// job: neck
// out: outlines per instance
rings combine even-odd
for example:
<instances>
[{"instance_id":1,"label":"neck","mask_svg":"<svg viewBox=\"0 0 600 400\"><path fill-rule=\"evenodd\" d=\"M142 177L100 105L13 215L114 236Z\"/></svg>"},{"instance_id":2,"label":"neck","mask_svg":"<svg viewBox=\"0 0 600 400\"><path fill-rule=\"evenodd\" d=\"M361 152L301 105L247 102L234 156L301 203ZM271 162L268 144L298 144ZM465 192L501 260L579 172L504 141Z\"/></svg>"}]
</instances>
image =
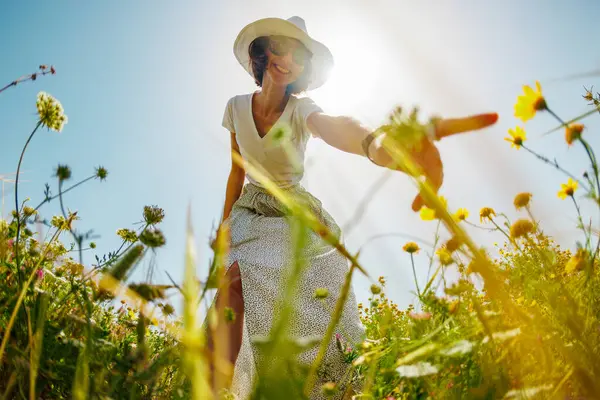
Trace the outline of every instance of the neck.
<instances>
[{"instance_id":1,"label":"neck","mask_svg":"<svg viewBox=\"0 0 600 400\"><path fill-rule=\"evenodd\" d=\"M286 86L276 85L265 75L265 79L263 81L262 89L255 97L261 108L263 114L267 115L280 112L285 108L289 96L286 92Z\"/></svg>"}]
</instances>

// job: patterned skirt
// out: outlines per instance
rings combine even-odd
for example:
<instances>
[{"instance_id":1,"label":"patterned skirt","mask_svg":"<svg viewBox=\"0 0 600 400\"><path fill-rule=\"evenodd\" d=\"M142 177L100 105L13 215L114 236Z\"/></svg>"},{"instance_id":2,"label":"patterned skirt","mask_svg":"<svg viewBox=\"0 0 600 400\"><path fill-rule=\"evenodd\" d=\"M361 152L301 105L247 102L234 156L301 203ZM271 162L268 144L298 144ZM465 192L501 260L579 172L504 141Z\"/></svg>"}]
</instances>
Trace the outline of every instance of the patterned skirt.
<instances>
[{"instance_id":1,"label":"patterned skirt","mask_svg":"<svg viewBox=\"0 0 600 400\"><path fill-rule=\"evenodd\" d=\"M263 360L262 348L252 338L268 336L278 315L284 282L293 265L293 237L290 224L291 218L284 205L265 189L248 182L233 207L229 218L231 233L231 249L227 266L238 261L244 304L244 320L242 346L234 369L232 390L241 400L249 397L258 366ZM348 260L312 230L308 230L301 252L305 267L298 283L295 299L293 317L287 326L287 334L292 338L302 338L324 336L338 300L349 265ZM346 345L353 346L364 339L364 329L359 318L355 296L351 289L334 336L329 344L310 399L322 399L321 386L327 382L341 383L347 381L350 364L343 359ZM308 207L336 236L341 238L341 230L331 215L324 210L319 200L298 184L283 190ZM319 345L300 353L297 358L299 365L309 366L317 355ZM325 288L329 294L325 299L315 299L315 290ZM337 396L326 398L342 398L340 389ZM344 343L341 350L340 341Z\"/></svg>"}]
</instances>

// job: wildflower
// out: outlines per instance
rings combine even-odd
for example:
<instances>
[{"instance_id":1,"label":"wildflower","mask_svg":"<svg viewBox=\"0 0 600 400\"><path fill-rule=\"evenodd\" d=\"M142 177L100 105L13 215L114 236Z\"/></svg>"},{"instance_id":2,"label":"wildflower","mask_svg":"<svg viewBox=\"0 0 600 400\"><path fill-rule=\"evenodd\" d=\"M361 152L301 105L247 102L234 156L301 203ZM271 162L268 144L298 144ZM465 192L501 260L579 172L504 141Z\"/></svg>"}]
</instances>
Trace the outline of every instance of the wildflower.
<instances>
[{"instance_id":1,"label":"wildflower","mask_svg":"<svg viewBox=\"0 0 600 400\"><path fill-rule=\"evenodd\" d=\"M410 312L409 315L410 318L414 320L427 320L431 319L432 315L430 312L426 312L418 313Z\"/></svg>"},{"instance_id":2,"label":"wildflower","mask_svg":"<svg viewBox=\"0 0 600 400\"><path fill-rule=\"evenodd\" d=\"M573 197L574 194L578 187L578 182L573 180L572 178L569 178L567 183L565 184L561 184L561 189L557 194L560 199L564 200L568 196Z\"/></svg>"},{"instance_id":3,"label":"wildflower","mask_svg":"<svg viewBox=\"0 0 600 400\"><path fill-rule=\"evenodd\" d=\"M370 288L371 293L375 295L381 293L381 287L375 284L372 284Z\"/></svg>"},{"instance_id":4,"label":"wildflower","mask_svg":"<svg viewBox=\"0 0 600 400\"><path fill-rule=\"evenodd\" d=\"M448 310L450 314L455 314L458 309L459 304L459 300L454 300L453 302L448 305Z\"/></svg>"},{"instance_id":5,"label":"wildflower","mask_svg":"<svg viewBox=\"0 0 600 400\"><path fill-rule=\"evenodd\" d=\"M517 238L522 237L527 235L533 231L534 227L533 223L529 220L525 219L520 219L513 223L510 229L510 234L511 238Z\"/></svg>"},{"instance_id":6,"label":"wildflower","mask_svg":"<svg viewBox=\"0 0 600 400\"><path fill-rule=\"evenodd\" d=\"M420 216L422 220L428 221L433 220L439 218L436 212L437 211L426 206L423 206L420 211ZM444 209L448 208L447 207L447 200L444 196L440 196L439 199L442 203Z\"/></svg>"},{"instance_id":7,"label":"wildflower","mask_svg":"<svg viewBox=\"0 0 600 400\"><path fill-rule=\"evenodd\" d=\"M459 208L454 215L454 218L458 221L463 221L467 219L469 215L469 213L467 209L463 208Z\"/></svg>"},{"instance_id":8,"label":"wildflower","mask_svg":"<svg viewBox=\"0 0 600 400\"><path fill-rule=\"evenodd\" d=\"M453 262L452 256L450 251L444 246L441 246L436 252L439 258L440 263L445 266L452 264Z\"/></svg>"},{"instance_id":9,"label":"wildflower","mask_svg":"<svg viewBox=\"0 0 600 400\"><path fill-rule=\"evenodd\" d=\"M568 145L570 146L576 140L580 139L581 137L582 132L584 129L584 125L575 123L568 125L565 129L565 139Z\"/></svg>"},{"instance_id":10,"label":"wildflower","mask_svg":"<svg viewBox=\"0 0 600 400\"><path fill-rule=\"evenodd\" d=\"M585 95L583 95L583 98L588 101L593 101L593 96L592 91L584 88L586 91Z\"/></svg>"},{"instance_id":11,"label":"wildflower","mask_svg":"<svg viewBox=\"0 0 600 400\"><path fill-rule=\"evenodd\" d=\"M66 225L66 221L64 217L62 216L53 216L51 221L51 225L55 227L60 229L62 228Z\"/></svg>"},{"instance_id":12,"label":"wildflower","mask_svg":"<svg viewBox=\"0 0 600 400\"><path fill-rule=\"evenodd\" d=\"M414 242L408 242L403 246L403 250L408 253L413 254L413 253L417 253L420 251L420 247Z\"/></svg>"},{"instance_id":13,"label":"wildflower","mask_svg":"<svg viewBox=\"0 0 600 400\"><path fill-rule=\"evenodd\" d=\"M158 229L146 229L140 234L139 239L142 243L149 247L154 248L160 247L166 244L166 240L163 233Z\"/></svg>"},{"instance_id":14,"label":"wildflower","mask_svg":"<svg viewBox=\"0 0 600 400\"><path fill-rule=\"evenodd\" d=\"M329 292L327 288L316 288L314 294L314 298L319 299L324 299L328 297L329 296Z\"/></svg>"},{"instance_id":15,"label":"wildflower","mask_svg":"<svg viewBox=\"0 0 600 400\"><path fill-rule=\"evenodd\" d=\"M100 166L96 168L95 172L95 176L101 180L105 180L108 173L106 169L104 167Z\"/></svg>"},{"instance_id":16,"label":"wildflower","mask_svg":"<svg viewBox=\"0 0 600 400\"><path fill-rule=\"evenodd\" d=\"M163 314L167 316L174 314L175 311L173 306L169 304L164 304L162 308Z\"/></svg>"},{"instance_id":17,"label":"wildflower","mask_svg":"<svg viewBox=\"0 0 600 400\"><path fill-rule=\"evenodd\" d=\"M49 129L57 132L61 132L68 119L64 112L63 108L60 102L50 95L44 92L40 92L38 95L36 105L41 124L46 126Z\"/></svg>"},{"instance_id":18,"label":"wildflower","mask_svg":"<svg viewBox=\"0 0 600 400\"><path fill-rule=\"evenodd\" d=\"M511 137L507 137L503 139L511 143L511 147L515 147L518 150L523 144L526 140L526 133L522 128L517 126L514 130L510 128L508 132L510 136Z\"/></svg>"},{"instance_id":19,"label":"wildflower","mask_svg":"<svg viewBox=\"0 0 600 400\"><path fill-rule=\"evenodd\" d=\"M588 263L588 259L589 253L585 250L581 248L577 250L576 254L571 257L565 266L565 273L571 273L577 271L583 270Z\"/></svg>"},{"instance_id":20,"label":"wildflower","mask_svg":"<svg viewBox=\"0 0 600 400\"><path fill-rule=\"evenodd\" d=\"M492 216L496 216L495 210L489 207L482 207L480 211L480 222L482 222L486 219L490 221L492 221Z\"/></svg>"},{"instance_id":21,"label":"wildflower","mask_svg":"<svg viewBox=\"0 0 600 400\"><path fill-rule=\"evenodd\" d=\"M517 210L528 206L530 202L532 195L532 194L527 192L523 192L516 195L514 199L514 205Z\"/></svg>"},{"instance_id":22,"label":"wildflower","mask_svg":"<svg viewBox=\"0 0 600 400\"><path fill-rule=\"evenodd\" d=\"M117 235L126 242L134 243L138 240L138 236L135 232L127 228L117 229Z\"/></svg>"},{"instance_id":23,"label":"wildflower","mask_svg":"<svg viewBox=\"0 0 600 400\"><path fill-rule=\"evenodd\" d=\"M58 177L59 181L62 181L70 179L71 175L71 171L70 169L67 165L63 165L59 164L55 172L55 176Z\"/></svg>"},{"instance_id":24,"label":"wildflower","mask_svg":"<svg viewBox=\"0 0 600 400\"><path fill-rule=\"evenodd\" d=\"M334 396L337 390L336 384L333 382L327 382L321 386L321 392L324 396L329 397Z\"/></svg>"},{"instance_id":25,"label":"wildflower","mask_svg":"<svg viewBox=\"0 0 600 400\"><path fill-rule=\"evenodd\" d=\"M39 280L43 279L44 275L44 271L41 267L39 270L38 268L37 274L36 272L37 276L37 277Z\"/></svg>"},{"instance_id":26,"label":"wildflower","mask_svg":"<svg viewBox=\"0 0 600 400\"><path fill-rule=\"evenodd\" d=\"M24 216L29 217L35 214L37 214L37 211L31 207L28 206L24 206L23 211Z\"/></svg>"},{"instance_id":27,"label":"wildflower","mask_svg":"<svg viewBox=\"0 0 600 400\"><path fill-rule=\"evenodd\" d=\"M519 118L524 122L526 122L534 117L537 111L541 111L547 109L547 104L542 94L542 91L540 83L536 81L536 90L526 85L523 86L523 95L518 96L514 109L515 109L515 117Z\"/></svg>"},{"instance_id":28,"label":"wildflower","mask_svg":"<svg viewBox=\"0 0 600 400\"><path fill-rule=\"evenodd\" d=\"M378 279L378 280L381 285L385 285L386 281L385 283L385 278L382 276L381 275Z\"/></svg>"},{"instance_id":29,"label":"wildflower","mask_svg":"<svg viewBox=\"0 0 600 400\"><path fill-rule=\"evenodd\" d=\"M143 214L145 222L149 225L153 225L162 222L164 215L164 210L156 206L145 206Z\"/></svg>"}]
</instances>

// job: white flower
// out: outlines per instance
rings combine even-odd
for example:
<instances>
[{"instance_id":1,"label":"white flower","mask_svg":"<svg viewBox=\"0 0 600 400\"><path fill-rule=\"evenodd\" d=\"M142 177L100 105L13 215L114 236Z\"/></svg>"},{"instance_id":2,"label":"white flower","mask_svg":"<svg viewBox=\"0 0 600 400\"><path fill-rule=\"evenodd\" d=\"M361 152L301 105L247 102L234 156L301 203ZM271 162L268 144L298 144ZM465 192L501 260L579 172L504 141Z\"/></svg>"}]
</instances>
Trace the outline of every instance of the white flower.
<instances>
[{"instance_id":1,"label":"white flower","mask_svg":"<svg viewBox=\"0 0 600 400\"><path fill-rule=\"evenodd\" d=\"M37 98L36 105L40 121L44 125L48 128L57 132L61 132L63 127L68 121L68 119L60 102L50 95L45 92L40 92Z\"/></svg>"},{"instance_id":2,"label":"white flower","mask_svg":"<svg viewBox=\"0 0 600 400\"><path fill-rule=\"evenodd\" d=\"M439 371L437 367L428 362L420 362L415 364L409 365L403 365L397 368L396 370L401 377L406 377L410 378L414 377L418 377L435 374Z\"/></svg>"},{"instance_id":3,"label":"white flower","mask_svg":"<svg viewBox=\"0 0 600 400\"><path fill-rule=\"evenodd\" d=\"M443 350L441 353L447 356L462 355L468 353L472 350L473 346L473 343L467 340L461 340L457 342L452 346L448 348Z\"/></svg>"}]
</instances>

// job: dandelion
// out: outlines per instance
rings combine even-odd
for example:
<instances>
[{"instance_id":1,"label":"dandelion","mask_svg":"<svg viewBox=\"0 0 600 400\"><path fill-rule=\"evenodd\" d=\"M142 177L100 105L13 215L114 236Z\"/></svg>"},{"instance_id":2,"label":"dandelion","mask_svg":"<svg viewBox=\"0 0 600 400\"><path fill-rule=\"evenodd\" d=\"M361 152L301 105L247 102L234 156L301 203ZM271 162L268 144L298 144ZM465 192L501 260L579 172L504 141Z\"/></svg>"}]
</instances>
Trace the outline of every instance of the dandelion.
<instances>
[{"instance_id":1,"label":"dandelion","mask_svg":"<svg viewBox=\"0 0 600 400\"><path fill-rule=\"evenodd\" d=\"M521 119L524 122L526 122L534 117L537 111L541 111L547 109L547 104L542 94L541 84L536 80L536 90L527 85L523 85L523 95L518 96L517 101L514 107L515 111L514 116Z\"/></svg>"},{"instance_id":2,"label":"dandelion","mask_svg":"<svg viewBox=\"0 0 600 400\"><path fill-rule=\"evenodd\" d=\"M587 264L589 253L585 250L581 248L577 250L576 254L571 257L565 266L565 272L569 274L573 272L583 270Z\"/></svg>"},{"instance_id":3,"label":"dandelion","mask_svg":"<svg viewBox=\"0 0 600 400\"><path fill-rule=\"evenodd\" d=\"M420 211L420 216L422 220L427 221L433 220L439 218L439 217L436 212L437 211L426 206L423 206ZM440 196L439 199L442 203L443 204L443 208L446 209L447 207L447 200L444 196Z\"/></svg>"},{"instance_id":4,"label":"dandelion","mask_svg":"<svg viewBox=\"0 0 600 400\"><path fill-rule=\"evenodd\" d=\"M512 239L522 237L527 235L533 231L534 227L533 223L529 220L525 219L520 219L513 223L510 229L510 236Z\"/></svg>"},{"instance_id":5,"label":"dandelion","mask_svg":"<svg viewBox=\"0 0 600 400\"><path fill-rule=\"evenodd\" d=\"M420 248L417 243L413 242L408 242L403 246L403 250L408 253L411 254L418 253L420 250Z\"/></svg>"},{"instance_id":6,"label":"dandelion","mask_svg":"<svg viewBox=\"0 0 600 400\"><path fill-rule=\"evenodd\" d=\"M515 147L518 150L523 144L526 140L526 133L521 127L517 127L514 129L509 129L508 133L509 133L510 137L507 137L503 139L511 143L511 147Z\"/></svg>"},{"instance_id":7,"label":"dandelion","mask_svg":"<svg viewBox=\"0 0 600 400\"><path fill-rule=\"evenodd\" d=\"M565 128L565 139L568 145L570 146L576 140L580 139L581 137L582 132L585 128L583 124L574 123L569 125Z\"/></svg>"},{"instance_id":8,"label":"dandelion","mask_svg":"<svg viewBox=\"0 0 600 400\"><path fill-rule=\"evenodd\" d=\"M467 219L469 215L469 213L467 209L463 208L459 208L454 215L454 218L458 221L463 221Z\"/></svg>"},{"instance_id":9,"label":"dandelion","mask_svg":"<svg viewBox=\"0 0 600 400\"><path fill-rule=\"evenodd\" d=\"M486 219L490 221L492 221L492 217L495 216L496 216L496 214L493 208L487 207L482 207L480 211L480 222L482 222L483 223Z\"/></svg>"},{"instance_id":10,"label":"dandelion","mask_svg":"<svg viewBox=\"0 0 600 400\"><path fill-rule=\"evenodd\" d=\"M532 197L532 194L527 192L523 192L516 195L513 202L516 209L518 210L525 207L529 206L530 201Z\"/></svg>"},{"instance_id":11,"label":"dandelion","mask_svg":"<svg viewBox=\"0 0 600 400\"><path fill-rule=\"evenodd\" d=\"M63 108L60 102L50 95L44 92L39 92L36 103L40 123L49 129L57 132L61 132L68 119L64 112Z\"/></svg>"},{"instance_id":12,"label":"dandelion","mask_svg":"<svg viewBox=\"0 0 600 400\"><path fill-rule=\"evenodd\" d=\"M557 194L560 199L564 200L568 196L573 197L574 194L578 187L578 182L574 180L571 178L569 178L567 183L565 184L561 184L561 189Z\"/></svg>"}]
</instances>

